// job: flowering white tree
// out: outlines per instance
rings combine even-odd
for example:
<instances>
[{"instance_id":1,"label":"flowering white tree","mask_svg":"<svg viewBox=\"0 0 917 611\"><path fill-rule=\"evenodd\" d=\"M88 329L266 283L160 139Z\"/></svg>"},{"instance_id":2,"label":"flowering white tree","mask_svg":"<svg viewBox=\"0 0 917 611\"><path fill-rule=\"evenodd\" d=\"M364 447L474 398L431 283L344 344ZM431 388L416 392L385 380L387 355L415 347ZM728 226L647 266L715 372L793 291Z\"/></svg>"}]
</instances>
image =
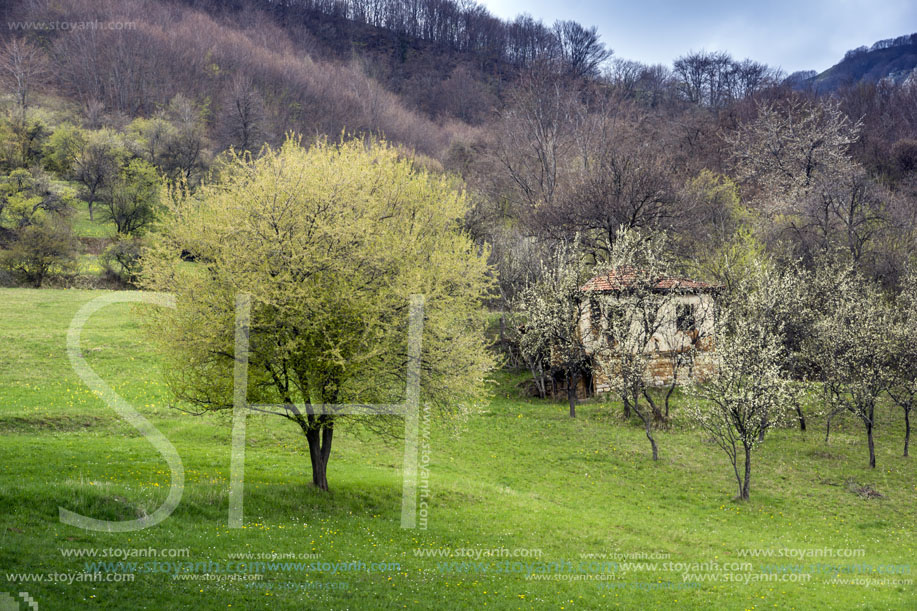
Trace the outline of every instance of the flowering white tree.
<instances>
[{"instance_id":1,"label":"flowering white tree","mask_svg":"<svg viewBox=\"0 0 917 611\"><path fill-rule=\"evenodd\" d=\"M664 233L646 233L622 228L609 254L610 278L616 286L613 298L605 303L601 313L605 338L600 344L604 362L611 364L613 370L606 372L611 390L620 396L627 416L634 412L641 420L651 445L653 460L658 460L658 449L653 434L653 426L667 419L651 395L646 374L650 358L657 353L665 329L674 324L673 313L680 294L677 284L660 286L660 282L666 283L673 280L674 264L667 247L667 239Z\"/></svg>"},{"instance_id":2,"label":"flowering white tree","mask_svg":"<svg viewBox=\"0 0 917 611\"><path fill-rule=\"evenodd\" d=\"M724 135L732 150L732 157L739 179L754 184L768 204L779 210L803 199L820 183L851 167L853 163L847 151L857 139L862 126L860 122L852 123L835 102L819 103L793 100L783 104L763 103L758 105L756 118L739 126L737 131Z\"/></svg>"},{"instance_id":3,"label":"flowering white tree","mask_svg":"<svg viewBox=\"0 0 917 611\"><path fill-rule=\"evenodd\" d=\"M764 266L757 266L756 273L738 283L735 294L718 312L716 324L715 374L708 380L694 385L694 399L688 408L693 419L727 455L732 465L738 486L738 498L749 499L752 453L763 441L765 431L785 421L789 407L797 401L798 390L784 375L782 365L786 356L782 335L772 316L775 305L781 301L781 292L785 290L779 274Z\"/></svg>"},{"instance_id":4,"label":"flowering white tree","mask_svg":"<svg viewBox=\"0 0 917 611\"><path fill-rule=\"evenodd\" d=\"M579 324L590 303L590 293L581 289L590 276L590 267L580 251L578 240L559 243L550 258L542 263L538 281L530 283L522 290L517 300L516 312L520 318L522 330L519 341L520 350L527 361L548 369L553 373L562 373L567 387L570 417L575 417L576 390L579 380L592 369L592 355L587 347Z\"/></svg>"},{"instance_id":5,"label":"flowering white tree","mask_svg":"<svg viewBox=\"0 0 917 611\"><path fill-rule=\"evenodd\" d=\"M909 445L911 429L910 415L917 401L917 340L917 274L912 271L904 279L901 293L898 297L895 310L897 319L893 328L892 339L893 357L890 361L890 378L887 393L894 403L903 410L905 422L905 434L903 450L903 456L909 456Z\"/></svg>"},{"instance_id":6,"label":"flowering white tree","mask_svg":"<svg viewBox=\"0 0 917 611\"><path fill-rule=\"evenodd\" d=\"M834 300L833 309L816 324L812 348L822 370L826 392L836 408L848 411L860 419L866 428L870 468L876 465L873 433L875 424L875 411L880 395L889 388L892 377L892 364L895 358L893 335L895 324L893 313L876 285L851 272L846 280L838 284L838 298Z\"/></svg>"}]
</instances>

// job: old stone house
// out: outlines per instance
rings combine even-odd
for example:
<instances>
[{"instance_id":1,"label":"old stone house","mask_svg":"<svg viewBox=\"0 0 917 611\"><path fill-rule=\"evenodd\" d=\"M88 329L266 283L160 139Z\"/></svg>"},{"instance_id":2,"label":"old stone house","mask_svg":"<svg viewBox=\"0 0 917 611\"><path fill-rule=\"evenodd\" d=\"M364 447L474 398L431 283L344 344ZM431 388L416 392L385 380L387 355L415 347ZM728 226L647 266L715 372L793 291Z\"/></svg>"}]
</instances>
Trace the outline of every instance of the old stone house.
<instances>
[{"instance_id":1,"label":"old stone house","mask_svg":"<svg viewBox=\"0 0 917 611\"><path fill-rule=\"evenodd\" d=\"M645 376L648 383L657 386L688 382L691 378L701 379L711 373L713 365L715 305L720 286L705 282L683 278L663 277L651 284L650 291L657 294L659 307L657 329L648 342L645 352L647 364ZM610 391L609 377L614 375L618 360L614 356L616 345L607 323L615 308L631 289L638 275L632 270L618 270L606 272L591 279L581 288L588 296L588 307L582 308L580 327L584 345L593 358L592 372L582 380L577 393L583 395L598 394Z\"/></svg>"}]
</instances>

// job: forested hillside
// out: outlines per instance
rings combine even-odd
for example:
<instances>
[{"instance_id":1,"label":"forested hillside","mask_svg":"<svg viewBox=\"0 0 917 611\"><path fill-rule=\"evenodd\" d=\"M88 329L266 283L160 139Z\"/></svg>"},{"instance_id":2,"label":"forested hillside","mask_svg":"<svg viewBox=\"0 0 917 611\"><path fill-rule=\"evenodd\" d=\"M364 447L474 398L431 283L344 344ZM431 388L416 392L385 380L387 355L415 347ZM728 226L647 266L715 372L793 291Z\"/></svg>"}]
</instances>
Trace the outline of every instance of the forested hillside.
<instances>
[{"instance_id":1,"label":"forested hillside","mask_svg":"<svg viewBox=\"0 0 917 611\"><path fill-rule=\"evenodd\" d=\"M602 41L595 29L570 21L547 25L526 15L506 23L477 5L444 0L420 2L257 1L28 0L4 6L3 55L4 112L0 129L0 167L5 176L1 237L8 250L37 221L69 227L82 244L82 268L98 269L92 258L117 242L137 242L156 215L155 179L184 180L194 189L230 147L257 154L263 144L278 145L292 132L306 138L374 135L387 139L432 168L461 175L475 203L466 227L479 242L491 245L505 299L533 272L522 264L551 242L578 234L596 252L622 227L669 230L681 254L698 275L723 274L714 262L741 237L782 260L814 261L836 251L891 287L904 269L913 234L917 162L917 89L911 81L852 84L829 95L792 89L778 69L720 52L689 52L665 66L615 59L612 41ZM123 218L130 208L148 220L138 223ZM57 261L59 274L73 274L73 266Z\"/></svg>"}]
</instances>

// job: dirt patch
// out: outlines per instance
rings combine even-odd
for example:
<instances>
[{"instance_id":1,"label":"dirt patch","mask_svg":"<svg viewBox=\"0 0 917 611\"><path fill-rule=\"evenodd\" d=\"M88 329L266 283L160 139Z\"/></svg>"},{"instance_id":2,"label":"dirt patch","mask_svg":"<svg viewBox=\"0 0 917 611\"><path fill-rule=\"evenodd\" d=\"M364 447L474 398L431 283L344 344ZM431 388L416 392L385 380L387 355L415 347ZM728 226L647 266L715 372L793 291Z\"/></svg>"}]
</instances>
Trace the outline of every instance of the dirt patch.
<instances>
[{"instance_id":1,"label":"dirt patch","mask_svg":"<svg viewBox=\"0 0 917 611\"><path fill-rule=\"evenodd\" d=\"M839 459L843 457L839 454L836 454L824 449L815 449L808 452L808 456L815 458L822 459Z\"/></svg>"},{"instance_id":2,"label":"dirt patch","mask_svg":"<svg viewBox=\"0 0 917 611\"><path fill-rule=\"evenodd\" d=\"M855 482L849 481L847 485L849 490L862 498L869 499L873 499L884 498L884 496L876 490L869 484L859 484Z\"/></svg>"},{"instance_id":3,"label":"dirt patch","mask_svg":"<svg viewBox=\"0 0 917 611\"><path fill-rule=\"evenodd\" d=\"M85 253L99 255L104 251L106 247L112 243L111 238L93 237L80 237L79 240Z\"/></svg>"},{"instance_id":4,"label":"dirt patch","mask_svg":"<svg viewBox=\"0 0 917 611\"><path fill-rule=\"evenodd\" d=\"M102 426L108 422L104 419L92 416L85 416L75 417L62 415L58 416L23 417L17 416L0 418L0 433L13 433L43 431L66 432L80 431Z\"/></svg>"}]
</instances>

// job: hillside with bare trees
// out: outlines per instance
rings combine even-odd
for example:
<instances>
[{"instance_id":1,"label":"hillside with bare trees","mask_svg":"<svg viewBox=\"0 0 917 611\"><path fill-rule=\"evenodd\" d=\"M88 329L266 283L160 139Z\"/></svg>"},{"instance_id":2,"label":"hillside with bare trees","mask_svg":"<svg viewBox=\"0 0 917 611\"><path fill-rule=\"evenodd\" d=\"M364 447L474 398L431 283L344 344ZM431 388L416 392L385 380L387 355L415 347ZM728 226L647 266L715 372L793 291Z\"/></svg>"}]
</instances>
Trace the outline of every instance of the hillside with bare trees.
<instances>
[{"instance_id":1,"label":"hillside with bare trees","mask_svg":"<svg viewBox=\"0 0 917 611\"><path fill-rule=\"evenodd\" d=\"M905 269L914 234L917 185L917 88L912 79L851 83L828 95L804 87L772 66L719 51L689 51L666 66L619 59L593 28L568 20L548 25L527 16L501 21L479 5L441 1L297 0L288 2L184 0L23 0L5 5L0 74L6 96L0 156L3 173L26 172L30 181L12 180L11 194L41 198L39 208L61 209L63 183L92 219L98 206L111 202L119 173L135 161L171 181L182 180L195 189L229 148L258 154L264 144L279 146L291 133L306 138L372 137L386 139L434 169L460 176L474 203L465 226L478 242L489 244L500 275L501 294L508 299L533 271L524 264L540 251L575 235L595 257L609 250L620 228L671 232L680 255L700 266L704 274L727 275L715 262L742 234L781 260L813 263L837 251L887 286L894 286ZM9 241L28 216L0 223L0 236ZM880 44L875 53L908 46L902 44Z\"/></svg>"}]
</instances>

